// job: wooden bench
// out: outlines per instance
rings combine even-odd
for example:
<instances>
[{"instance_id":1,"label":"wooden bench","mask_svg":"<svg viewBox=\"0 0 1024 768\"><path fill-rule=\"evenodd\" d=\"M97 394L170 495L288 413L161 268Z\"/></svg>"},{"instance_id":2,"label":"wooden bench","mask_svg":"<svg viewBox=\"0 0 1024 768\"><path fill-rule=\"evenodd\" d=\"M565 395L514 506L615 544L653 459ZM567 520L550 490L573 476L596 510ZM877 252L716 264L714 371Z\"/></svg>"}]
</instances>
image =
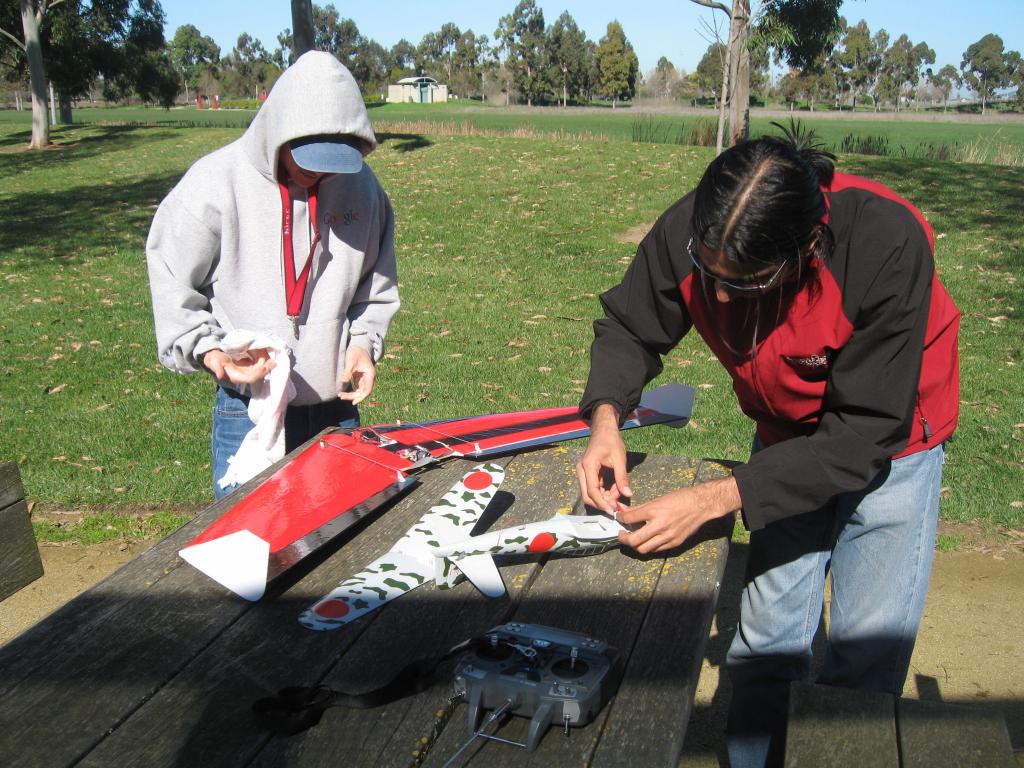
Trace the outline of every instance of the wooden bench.
<instances>
[{"instance_id":1,"label":"wooden bench","mask_svg":"<svg viewBox=\"0 0 1024 768\"><path fill-rule=\"evenodd\" d=\"M859 768L1016 768L1004 717L997 712L974 706L904 699L889 694L860 691L803 683L793 683L790 690L790 704L786 738L785 768L820 768L824 766Z\"/></svg>"},{"instance_id":2,"label":"wooden bench","mask_svg":"<svg viewBox=\"0 0 1024 768\"><path fill-rule=\"evenodd\" d=\"M590 557L531 559L501 568L510 593L502 599L486 600L468 582L445 592L427 585L334 632L312 632L296 623L301 610L388 549L474 462L453 460L421 474L422 484L387 510L354 527L273 585L270 595L255 604L241 600L181 561L176 553L259 481L258 477L0 650L0 766L307 766L442 766L468 738L465 704L448 711L453 660L432 688L382 707L365 710L328 709L318 726L286 739L258 729L250 705L286 686L324 685L354 693L374 689L415 658L438 656L459 642L508 621L532 622L588 634L621 649L626 666L616 694L592 723L565 736L552 727L534 753L500 743L479 741L460 756L457 765L677 766L728 551L731 517L703 530L695 542L668 557L642 557L618 549ZM513 501L495 524L501 527L547 518L579 503L574 465L580 451L557 447L506 458L507 474L502 489ZM722 465L696 459L631 454L632 484L640 502L677 487L725 475ZM498 736L523 741L529 721L517 716L499 724Z\"/></svg>"},{"instance_id":3,"label":"wooden bench","mask_svg":"<svg viewBox=\"0 0 1024 768\"><path fill-rule=\"evenodd\" d=\"M0 602L43 575L43 567L31 524L18 465L14 462L0 463Z\"/></svg>"}]
</instances>

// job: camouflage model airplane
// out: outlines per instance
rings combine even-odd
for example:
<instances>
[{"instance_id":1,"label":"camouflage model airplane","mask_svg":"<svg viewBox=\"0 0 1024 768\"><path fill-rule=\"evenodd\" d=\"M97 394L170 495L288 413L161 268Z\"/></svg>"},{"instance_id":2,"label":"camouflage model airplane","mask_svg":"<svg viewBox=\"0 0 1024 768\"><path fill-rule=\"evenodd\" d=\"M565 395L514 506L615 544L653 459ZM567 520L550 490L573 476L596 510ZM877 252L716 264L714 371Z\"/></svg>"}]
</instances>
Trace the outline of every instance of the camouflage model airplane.
<instances>
[{"instance_id":1,"label":"camouflage model airplane","mask_svg":"<svg viewBox=\"0 0 1024 768\"><path fill-rule=\"evenodd\" d=\"M495 555L540 554L555 552L575 556L597 554L619 546L618 532L630 530L614 519L602 514L589 515L558 515L546 520L489 532L437 547L433 550L435 583L442 588L451 587L464 577L470 580L486 597L499 597L506 593L505 585L493 559Z\"/></svg>"}]
</instances>

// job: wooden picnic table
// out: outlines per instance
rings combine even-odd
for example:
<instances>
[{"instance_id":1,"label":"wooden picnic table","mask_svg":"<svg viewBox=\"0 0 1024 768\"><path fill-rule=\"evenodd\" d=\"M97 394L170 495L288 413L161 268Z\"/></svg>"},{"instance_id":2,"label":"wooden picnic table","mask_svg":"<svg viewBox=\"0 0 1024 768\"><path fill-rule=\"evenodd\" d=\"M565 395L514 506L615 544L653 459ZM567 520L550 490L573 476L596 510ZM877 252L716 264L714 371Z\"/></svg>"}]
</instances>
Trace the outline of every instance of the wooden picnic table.
<instances>
[{"instance_id":1,"label":"wooden picnic table","mask_svg":"<svg viewBox=\"0 0 1024 768\"><path fill-rule=\"evenodd\" d=\"M329 709L313 728L289 738L258 729L250 705L286 686L326 685L355 693L377 688L413 659L439 656L457 643L508 621L531 622L587 634L620 649L626 662L619 690L593 723L565 735L551 727L535 752L481 739L461 755L455 765L677 765L728 551L731 517L705 528L695 541L668 557L643 557L617 550L585 558L548 558L502 568L509 595L486 600L468 582L444 591L425 586L335 632L313 632L296 623L301 610L388 549L474 462L453 459L421 474L421 484L382 513L359 523L276 581L261 602L247 603L183 562L176 553L276 466L217 504L0 649L0 765L7 766L363 766L443 765L469 737L465 704L450 705L453 659L430 688L376 709ZM556 447L498 459L507 466L499 527L543 519L579 505L574 466L580 449ZM630 454L632 485L640 502L673 488L725 475L725 466L709 460ZM499 724L497 735L523 742L529 720L515 716Z\"/></svg>"}]
</instances>

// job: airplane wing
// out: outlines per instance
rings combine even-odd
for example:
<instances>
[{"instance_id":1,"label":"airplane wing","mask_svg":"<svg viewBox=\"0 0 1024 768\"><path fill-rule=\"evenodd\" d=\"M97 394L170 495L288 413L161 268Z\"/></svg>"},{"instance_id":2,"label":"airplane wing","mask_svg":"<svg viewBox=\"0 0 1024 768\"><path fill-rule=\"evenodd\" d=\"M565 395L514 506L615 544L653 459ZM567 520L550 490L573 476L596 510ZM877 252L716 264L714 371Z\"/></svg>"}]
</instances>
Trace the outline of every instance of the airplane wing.
<instances>
[{"instance_id":1,"label":"airplane wing","mask_svg":"<svg viewBox=\"0 0 1024 768\"><path fill-rule=\"evenodd\" d=\"M484 463L473 468L434 505L396 544L390 551L353 576L347 579L301 614L298 620L302 625L312 630L330 630L335 629L422 585L434 575L433 549L467 537L496 492L504 477L504 467L494 463Z\"/></svg>"}]
</instances>

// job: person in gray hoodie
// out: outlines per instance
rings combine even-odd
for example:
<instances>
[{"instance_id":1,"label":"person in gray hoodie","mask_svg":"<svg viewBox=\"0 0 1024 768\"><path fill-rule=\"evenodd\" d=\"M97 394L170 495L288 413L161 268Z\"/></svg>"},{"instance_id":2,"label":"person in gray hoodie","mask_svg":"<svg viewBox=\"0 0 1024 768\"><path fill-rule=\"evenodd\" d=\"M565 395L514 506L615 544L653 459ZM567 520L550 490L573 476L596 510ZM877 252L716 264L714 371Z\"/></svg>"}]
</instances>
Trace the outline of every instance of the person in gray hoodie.
<instances>
[{"instance_id":1,"label":"person in gray hoodie","mask_svg":"<svg viewBox=\"0 0 1024 768\"><path fill-rule=\"evenodd\" d=\"M240 443L253 426L247 414L249 389L269 375L280 357L256 344L239 351L233 332L283 341L290 365L289 388L295 391L284 417L285 443L289 451L329 425L357 426L357 404L371 394L388 327L399 306L392 205L377 179L361 160L378 145L358 87L350 72L329 53L307 52L282 74L250 126L241 138L198 160L159 205L146 245L159 359L165 367L182 374L206 370L217 380L212 443L215 497L220 498L233 489L217 487Z\"/></svg>"}]
</instances>

